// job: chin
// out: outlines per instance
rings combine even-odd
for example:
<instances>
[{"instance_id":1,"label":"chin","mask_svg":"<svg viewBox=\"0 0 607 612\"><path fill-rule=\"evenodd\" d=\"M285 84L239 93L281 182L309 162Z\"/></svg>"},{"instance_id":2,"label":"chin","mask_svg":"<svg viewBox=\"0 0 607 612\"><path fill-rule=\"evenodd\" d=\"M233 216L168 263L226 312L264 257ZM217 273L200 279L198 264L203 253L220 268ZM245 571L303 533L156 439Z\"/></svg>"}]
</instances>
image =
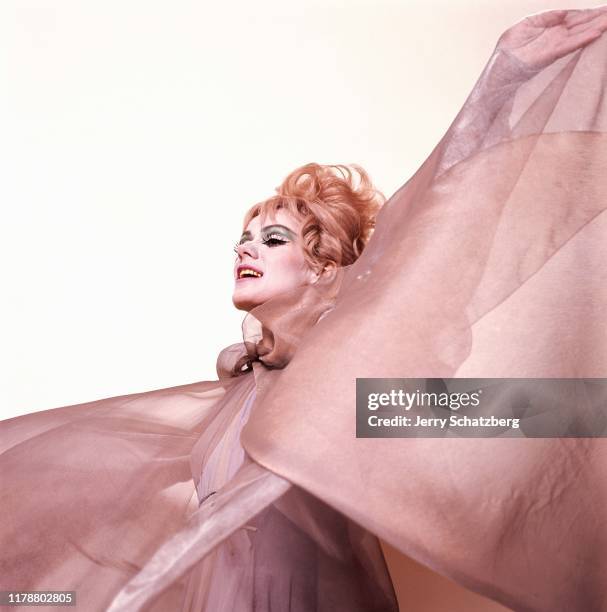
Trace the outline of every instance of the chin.
<instances>
[{"instance_id":1,"label":"chin","mask_svg":"<svg viewBox=\"0 0 607 612\"><path fill-rule=\"evenodd\" d=\"M251 308L248 303L244 302L246 301L236 299L232 299L232 302L235 308L239 310L247 311Z\"/></svg>"},{"instance_id":2,"label":"chin","mask_svg":"<svg viewBox=\"0 0 607 612\"><path fill-rule=\"evenodd\" d=\"M249 311L260 303L262 303L248 297L233 295L232 302L235 308L242 311Z\"/></svg>"}]
</instances>

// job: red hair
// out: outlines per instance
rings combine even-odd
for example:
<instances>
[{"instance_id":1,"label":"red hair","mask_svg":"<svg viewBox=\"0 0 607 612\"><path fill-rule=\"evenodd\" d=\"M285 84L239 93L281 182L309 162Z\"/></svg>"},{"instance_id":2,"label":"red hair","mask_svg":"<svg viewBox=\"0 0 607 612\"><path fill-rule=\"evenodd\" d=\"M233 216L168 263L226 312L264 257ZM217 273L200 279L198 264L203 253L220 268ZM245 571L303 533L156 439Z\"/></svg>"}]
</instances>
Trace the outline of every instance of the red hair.
<instances>
[{"instance_id":1,"label":"red hair","mask_svg":"<svg viewBox=\"0 0 607 612\"><path fill-rule=\"evenodd\" d=\"M387 198L374 187L367 173L359 165L324 165L309 163L291 172L276 190L277 194L253 206L245 215L244 228L256 216L261 215L262 223L268 214L274 215L278 209L283 209L295 216L303 219L302 236L305 256L308 263L314 270L320 271L328 266L347 266L358 258L369 239L375 226L375 216Z\"/></svg>"}]
</instances>

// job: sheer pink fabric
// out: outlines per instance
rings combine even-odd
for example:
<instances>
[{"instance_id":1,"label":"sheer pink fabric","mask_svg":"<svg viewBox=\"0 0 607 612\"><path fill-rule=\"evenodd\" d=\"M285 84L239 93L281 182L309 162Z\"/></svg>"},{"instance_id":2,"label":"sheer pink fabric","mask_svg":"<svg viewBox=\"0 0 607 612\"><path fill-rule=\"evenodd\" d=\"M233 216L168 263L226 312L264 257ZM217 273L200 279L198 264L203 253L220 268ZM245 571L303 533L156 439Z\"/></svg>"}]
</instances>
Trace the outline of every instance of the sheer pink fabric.
<instances>
[{"instance_id":1,"label":"sheer pink fabric","mask_svg":"<svg viewBox=\"0 0 607 612\"><path fill-rule=\"evenodd\" d=\"M327 296L318 288L310 288L303 294L285 295L267 307L281 335L275 343L252 316L243 325L246 343L230 346L220 353L217 367L219 380L131 395L37 413L1 422L2 507L5 513L0 529L2 549L1 587L6 590L76 590L77 605L86 610L185 610L215 612L241 610L397 611L396 598L377 538L325 503L249 460L239 442L240 432L253 407L256 392L287 363L303 335L327 306Z\"/></svg>"},{"instance_id":2,"label":"sheer pink fabric","mask_svg":"<svg viewBox=\"0 0 607 612\"><path fill-rule=\"evenodd\" d=\"M355 377L605 377L607 373L607 99L607 35L596 42L563 58L536 74L520 70L515 59L498 50L460 114L425 164L379 214L377 229L365 253L346 271L333 309L312 329L281 376L257 398L262 409L254 412L241 437L244 447L255 461L321 498L404 553L471 589L519 610L607 610L607 520L605 516L607 445L603 439L355 439Z\"/></svg>"},{"instance_id":3,"label":"sheer pink fabric","mask_svg":"<svg viewBox=\"0 0 607 612\"><path fill-rule=\"evenodd\" d=\"M202 382L46 411L0 422L2 589L75 589L81 610L395 610L396 604L377 535L408 556L469 588L519 610L607 610L607 539L604 519L606 448L603 439L355 439L355 378L448 376L605 377L607 370L607 246L607 110L605 101L607 37L602 38L534 73L503 51L496 51L456 120L421 169L382 208L374 236L358 262L316 285L298 289L254 309L243 324L244 343L226 348L218 359L218 382Z\"/></svg>"}]
</instances>

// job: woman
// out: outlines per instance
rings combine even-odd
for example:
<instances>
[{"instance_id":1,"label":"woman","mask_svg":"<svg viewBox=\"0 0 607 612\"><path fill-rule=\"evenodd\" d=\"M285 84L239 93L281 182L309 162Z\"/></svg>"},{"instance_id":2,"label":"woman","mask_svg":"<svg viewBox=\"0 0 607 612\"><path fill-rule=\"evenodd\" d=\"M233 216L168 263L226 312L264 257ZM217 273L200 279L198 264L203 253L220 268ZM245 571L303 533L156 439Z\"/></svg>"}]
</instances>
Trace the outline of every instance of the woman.
<instances>
[{"instance_id":1,"label":"woman","mask_svg":"<svg viewBox=\"0 0 607 612\"><path fill-rule=\"evenodd\" d=\"M240 432L253 407L256 387L263 385L265 368L284 368L306 328L314 324L330 304L321 291L327 287L326 275L343 263L350 263L360 253L372 227L373 219L382 199L372 186L365 172L360 168L360 186L354 187L354 177L348 168L309 164L290 174L278 190L278 195L252 208L246 215L244 231L235 248L237 255L234 268L235 287L232 299L236 307L256 314L260 320L248 315L243 328L251 355L237 344L221 354L218 366L219 376L239 376L250 393L246 401L224 406L195 445L192 456L195 474L203 474L197 486L201 504L212 502L249 462L239 442ZM246 522L189 574L185 600L190 609L227 610L267 609L288 610L328 609L361 610L398 610L395 597L377 540L306 492L294 488ZM265 329L255 329L258 321L272 318L272 338ZM230 511L232 515L248 505L242 501ZM257 357L263 366L253 365L252 357Z\"/></svg>"},{"instance_id":2,"label":"woman","mask_svg":"<svg viewBox=\"0 0 607 612\"><path fill-rule=\"evenodd\" d=\"M87 610L397 609L377 537L442 575L518 610L600 610L607 593L603 580L607 549L598 500L586 492L605 460L603 445L580 440L480 440L362 440L353 435L353 381L356 377L473 376L604 376L604 272L606 113L603 109L607 16L603 10L555 11L528 18L505 33L481 78L450 129L418 173L380 209L373 237L365 247L381 197L360 172L361 188L327 167L310 166L289 176L273 200L249 212L237 249L235 305L249 312L243 326L244 344L225 348L218 360L218 380L104 400L13 418L2 423L3 544L2 589L75 589L78 604ZM409 591L406 573L394 579L403 606L424 609ZM434 608L454 610L452 590ZM534 350L520 351L522 337Z\"/></svg>"}]
</instances>

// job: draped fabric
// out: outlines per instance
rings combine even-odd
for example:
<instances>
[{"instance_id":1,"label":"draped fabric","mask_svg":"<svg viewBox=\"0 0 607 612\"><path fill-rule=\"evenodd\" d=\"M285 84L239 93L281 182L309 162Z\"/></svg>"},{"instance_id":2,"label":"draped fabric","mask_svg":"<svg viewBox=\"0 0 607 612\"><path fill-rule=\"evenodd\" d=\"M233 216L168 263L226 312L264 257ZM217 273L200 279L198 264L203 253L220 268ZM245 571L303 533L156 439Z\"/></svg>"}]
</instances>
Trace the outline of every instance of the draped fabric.
<instances>
[{"instance_id":1,"label":"draped fabric","mask_svg":"<svg viewBox=\"0 0 607 612\"><path fill-rule=\"evenodd\" d=\"M0 527L2 548L1 587L7 590L76 590L76 604L87 610L206 611L263 610L392 612L399 609L377 537L320 500L250 460L239 443L239 434L253 407L256 394L289 360L302 337L329 305L325 285L304 287L259 309L257 319L248 314L243 325L244 342L224 348L217 361L218 381L197 383L46 411L0 422L4 450L1 457L3 522ZM261 326L265 310L271 312L277 336Z\"/></svg>"},{"instance_id":2,"label":"draped fabric","mask_svg":"<svg viewBox=\"0 0 607 612\"><path fill-rule=\"evenodd\" d=\"M606 446L601 439L363 439L355 438L355 378L360 377L605 377L607 370L607 214L607 101L607 36L534 72L498 48L454 122L420 170L380 210L376 230L362 256L352 265L254 308L243 323L243 343L224 348L217 361L218 382L201 382L40 412L0 422L1 590L77 590L77 605L86 610L330 610L396 610L394 593L377 538L442 575L516 610L607 610Z\"/></svg>"},{"instance_id":3,"label":"draped fabric","mask_svg":"<svg viewBox=\"0 0 607 612\"><path fill-rule=\"evenodd\" d=\"M321 498L404 553L451 579L517 610L607 610L607 518L605 514L607 447L604 439L356 439L355 434L355 377L540 377L551 378L607 376L607 106L607 36L593 43L564 57L539 72L520 71L515 58L498 50L453 125L414 177L395 194L380 213L374 235L363 255L345 272L333 309L309 332L280 378L257 399L264 408L253 413L241 437L245 449L256 462Z\"/></svg>"},{"instance_id":4,"label":"draped fabric","mask_svg":"<svg viewBox=\"0 0 607 612\"><path fill-rule=\"evenodd\" d=\"M200 507L190 516L186 526L157 550L147 565L130 580L108 608L111 612L155 609L156 599L185 575L185 593L180 609L218 611L244 610L343 611L394 611L398 609L394 591L377 538L320 500L253 462L246 456L239 457L241 448L236 437L247 420L252 396L270 386L289 361L304 335L330 307L341 276L339 272L327 282L299 288L262 305L246 317L243 326L244 343L230 346L220 354L217 367L219 377L236 377L249 400L227 401L191 449L192 474L204 477L198 484Z\"/></svg>"}]
</instances>

